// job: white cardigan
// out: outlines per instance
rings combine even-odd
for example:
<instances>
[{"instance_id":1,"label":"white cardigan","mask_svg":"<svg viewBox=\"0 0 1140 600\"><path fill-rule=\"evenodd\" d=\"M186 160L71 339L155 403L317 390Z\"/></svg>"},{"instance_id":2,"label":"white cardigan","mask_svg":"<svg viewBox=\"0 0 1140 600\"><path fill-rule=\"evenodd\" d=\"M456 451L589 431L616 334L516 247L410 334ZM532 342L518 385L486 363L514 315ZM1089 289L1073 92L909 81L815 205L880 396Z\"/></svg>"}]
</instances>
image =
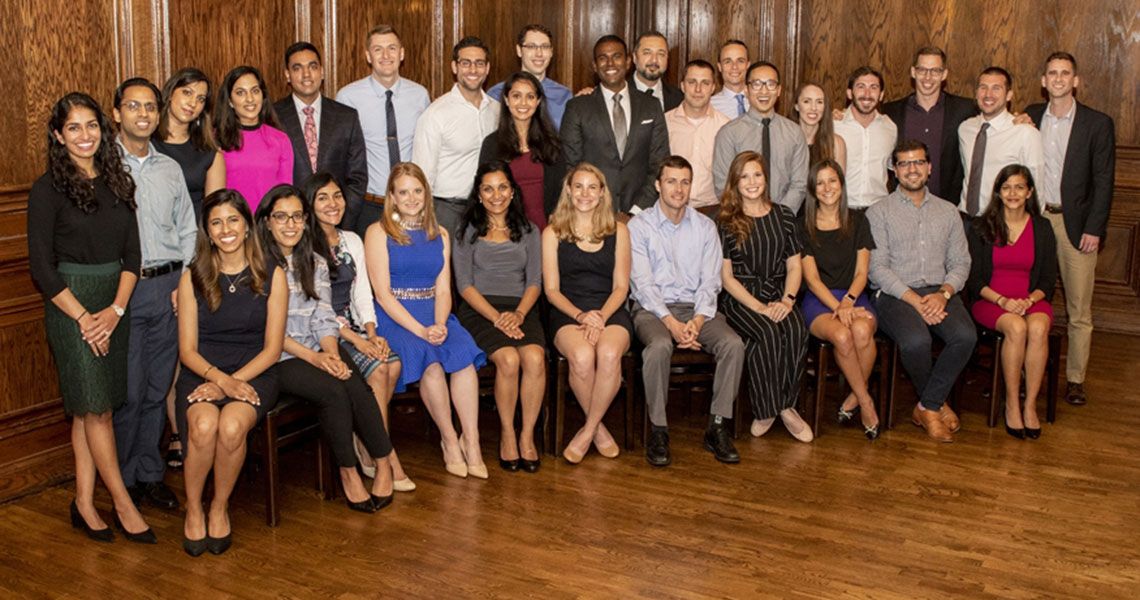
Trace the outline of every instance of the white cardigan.
<instances>
[{"instance_id":1,"label":"white cardigan","mask_svg":"<svg viewBox=\"0 0 1140 600\"><path fill-rule=\"evenodd\" d=\"M351 287L350 298L350 308L353 320L357 325L363 329L366 323L377 323L371 285L366 266L364 246L360 237L355 232L338 230L340 245L351 257L356 267L356 275Z\"/></svg>"}]
</instances>

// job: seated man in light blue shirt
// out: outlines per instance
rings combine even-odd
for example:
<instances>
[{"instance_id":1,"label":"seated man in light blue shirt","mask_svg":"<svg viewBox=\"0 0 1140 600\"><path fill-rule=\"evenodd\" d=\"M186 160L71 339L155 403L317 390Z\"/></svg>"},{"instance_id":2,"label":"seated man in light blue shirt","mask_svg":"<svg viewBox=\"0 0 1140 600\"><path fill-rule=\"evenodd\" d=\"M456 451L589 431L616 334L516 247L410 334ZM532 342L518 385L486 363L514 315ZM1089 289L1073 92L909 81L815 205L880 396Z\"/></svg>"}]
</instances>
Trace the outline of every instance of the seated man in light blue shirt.
<instances>
[{"instance_id":1,"label":"seated man in light blue shirt","mask_svg":"<svg viewBox=\"0 0 1140 600\"><path fill-rule=\"evenodd\" d=\"M666 406L671 359L675 347L711 353L717 358L709 425L704 438L704 446L721 462L738 464L740 457L733 444L726 420L731 418L739 387L745 350L744 343L717 311L717 296L721 289L722 248L713 220L688 206L693 168L685 158L673 155L665 160L659 170L656 185L660 197L653 206L639 213L628 223L632 253L631 294L635 302L633 316L635 332L645 347L642 353L644 382L647 406L652 432L646 444L646 459L652 466L665 466L671 463L666 420Z\"/></svg>"},{"instance_id":2,"label":"seated man in light blue shirt","mask_svg":"<svg viewBox=\"0 0 1140 600\"><path fill-rule=\"evenodd\" d=\"M523 70L535 76L541 83L546 99L546 105L550 118L556 129L560 127L566 104L573 96L572 91L567 87L547 77L547 72L554 54L553 38L550 29L540 24L528 24L517 34L516 53L520 60L520 65ZM490 97L497 101L502 101L503 82L499 82L486 91Z\"/></svg>"}]
</instances>

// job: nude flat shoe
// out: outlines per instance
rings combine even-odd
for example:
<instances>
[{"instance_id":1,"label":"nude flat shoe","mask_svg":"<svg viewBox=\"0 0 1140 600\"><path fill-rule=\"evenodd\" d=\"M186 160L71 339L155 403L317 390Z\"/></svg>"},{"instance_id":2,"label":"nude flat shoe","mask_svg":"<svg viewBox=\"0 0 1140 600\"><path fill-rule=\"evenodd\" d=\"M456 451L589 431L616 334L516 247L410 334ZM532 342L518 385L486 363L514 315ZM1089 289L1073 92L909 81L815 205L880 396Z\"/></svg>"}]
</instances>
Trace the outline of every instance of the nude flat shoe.
<instances>
[{"instance_id":1,"label":"nude flat shoe","mask_svg":"<svg viewBox=\"0 0 1140 600\"><path fill-rule=\"evenodd\" d=\"M761 437L771 428L775 421L775 418L769 418L765 419L757 419L753 420L750 428L750 432L753 437Z\"/></svg>"}]
</instances>

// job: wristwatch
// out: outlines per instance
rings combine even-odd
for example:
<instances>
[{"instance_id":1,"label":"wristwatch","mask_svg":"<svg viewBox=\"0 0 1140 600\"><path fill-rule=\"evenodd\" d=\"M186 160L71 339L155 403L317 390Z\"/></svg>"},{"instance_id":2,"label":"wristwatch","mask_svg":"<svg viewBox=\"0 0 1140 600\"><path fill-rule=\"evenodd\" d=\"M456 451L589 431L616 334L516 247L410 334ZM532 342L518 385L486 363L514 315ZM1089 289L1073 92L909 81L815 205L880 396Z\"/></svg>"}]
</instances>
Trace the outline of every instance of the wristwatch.
<instances>
[{"instance_id":1,"label":"wristwatch","mask_svg":"<svg viewBox=\"0 0 1140 600\"><path fill-rule=\"evenodd\" d=\"M941 291L940 289L940 294L948 301L952 298L952 294L944 289L942 289Z\"/></svg>"},{"instance_id":2,"label":"wristwatch","mask_svg":"<svg viewBox=\"0 0 1140 600\"><path fill-rule=\"evenodd\" d=\"M111 307L115 314L121 319L125 314L125 308L121 307L116 304L112 304Z\"/></svg>"}]
</instances>

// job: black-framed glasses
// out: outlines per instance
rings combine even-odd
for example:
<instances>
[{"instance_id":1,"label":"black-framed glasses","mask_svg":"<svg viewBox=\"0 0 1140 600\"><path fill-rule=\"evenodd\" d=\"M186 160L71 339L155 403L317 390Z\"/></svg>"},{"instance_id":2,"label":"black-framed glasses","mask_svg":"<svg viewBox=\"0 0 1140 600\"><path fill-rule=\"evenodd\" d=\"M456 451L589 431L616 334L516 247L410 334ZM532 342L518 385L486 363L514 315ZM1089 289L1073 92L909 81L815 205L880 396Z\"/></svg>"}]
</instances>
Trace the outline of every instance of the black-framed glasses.
<instances>
[{"instance_id":1,"label":"black-framed glasses","mask_svg":"<svg viewBox=\"0 0 1140 600\"><path fill-rule=\"evenodd\" d=\"M270 213L270 217L277 225L283 225L291 221L297 223L304 224L305 213L300 211L292 213L279 212Z\"/></svg>"},{"instance_id":2,"label":"black-framed glasses","mask_svg":"<svg viewBox=\"0 0 1140 600\"><path fill-rule=\"evenodd\" d=\"M899 161L895 162L895 169L908 169L912 167L922 167L929 163L926 159L915 159L909 160Z\"/></svg>"},{"instance_id":3,"label":"black-framed glasses","mask_svg":"<svg viewBox=\"0 0 1140 600\"><path fill-rule=\"evenodd\" d=\"M775 91L780 86L780 82L777 80L763 80L755 79L747 82L747 86L754 91L766 90L771 91Z\"/></svg>"}]
</instances>

